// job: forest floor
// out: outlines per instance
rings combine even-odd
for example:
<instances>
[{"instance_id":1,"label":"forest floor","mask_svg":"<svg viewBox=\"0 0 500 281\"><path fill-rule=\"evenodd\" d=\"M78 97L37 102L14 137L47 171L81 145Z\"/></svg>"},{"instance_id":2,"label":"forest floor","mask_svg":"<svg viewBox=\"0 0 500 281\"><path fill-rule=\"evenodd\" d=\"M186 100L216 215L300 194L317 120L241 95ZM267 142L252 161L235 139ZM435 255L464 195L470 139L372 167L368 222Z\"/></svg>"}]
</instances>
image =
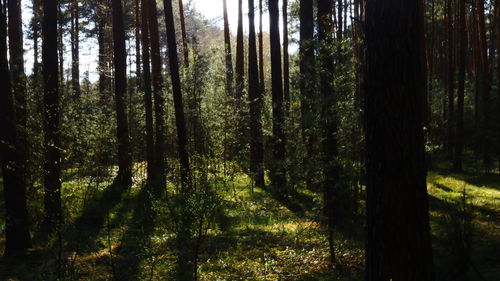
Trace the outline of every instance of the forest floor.
<instances>
[{"instance_id":1,"label":"forest floor","mask_svg":"<svg viewBox=\"0 0 500 281\"><path fill-rule=\"evenodd\" d=\"M225 212L216 216L217 224L210 228L200 240L198 271L198 280L326 280L362 280L364 263L364 222L361 213L352 229L336 235L337 256L341 264L333 269L329 264L328 246L324 227L318 220L320 214L321 194L310 190L298 190L294 200L284 203L274 200L266 190L250 187L248 177L242 175L234 177L231 183L219 186ZM110 188L111 182L101 182L92 187L90 178L86 189L83 179L64 180L63 193L67 218L64 228L52 238L50 247L36 246L22 262L8 263L0 258L0 280L174 280L175 264L175 244L172 226L158 202L148 205L149 197L144 184L140 183L126 191ZM470 260L467 274L470 280L500 281L500 175L469 172L454 174L444 164L429 172L428 178L435 263L438 280L450 280L461 260L452 258L468 252L461 250L456 233L473 233L470 240ZM37 219L39 212L40 206L30 206L30 213ZM158 213L153 216L148 213L148 208ZM0 251L4 245L0 239Z\"/></svg>"}]
</instances>

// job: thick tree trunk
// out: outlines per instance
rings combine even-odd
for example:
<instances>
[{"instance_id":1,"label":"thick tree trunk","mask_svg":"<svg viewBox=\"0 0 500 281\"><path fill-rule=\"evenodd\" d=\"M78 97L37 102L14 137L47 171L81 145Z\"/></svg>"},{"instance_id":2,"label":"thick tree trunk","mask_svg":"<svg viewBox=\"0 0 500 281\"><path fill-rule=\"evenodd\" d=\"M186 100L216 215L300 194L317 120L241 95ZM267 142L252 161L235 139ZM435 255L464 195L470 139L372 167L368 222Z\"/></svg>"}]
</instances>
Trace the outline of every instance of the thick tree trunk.
<instances>
[{"instance_id":1,"label":"thick tree trunk","mask_svg":"<svg viewBox=\"0 0 500 281\"><path fill-rule=\"evenodd\" d=\"M7 44L6 39L7 35L6 24L6 19L2 2L0 2L0 84L4 88L0 93L0 116L3 116L0 120L0 156L3 179L3 187L5 210L5 257L10 258L25 254L27 249L31 247L31 243L28 226L29 227L27 208L26 205L26 193L22 170L19 163L20 160L16 146L17 140L15 111L14 98L12 92L10 74L7 57Z\"/></svg>"},{"instance_id":2,"label":"thick tree trunk","mask_svg":"<svg viewBox=\"0 0 500 281\"><path fill-rule=\"evenodd\" d=\"M116 109L117 127L118 153L118 164L119 168L117 178L118 183L121 184L121 188L129 188L132 183L132 164L127 113L125 100L127 88L127 79L126 74L127 66L126 61L127 55L126 51L124 22L122 6L121 0L112 0L113 30L113 39L114 49L113 49L115 96Z\"/></svg>"},{"instance_id":3,"label":"thick tree trunk","mask_svg":"<svg viewBox=\"0 0 500 281\"><path fill-rule=\"evenodd\" d=\"M380 0L367 1L365 26L367 54L366 77L366 131L367 153L367 223L368 235L366 259L366 280L371 281L387 280L402 281L434 281L430 234L428 200L426 185L426 173L423 126L423 93L425 85L425 64L421 56L423 24L422 1Z\"/></svg>"},{"instance_id":4,"label":"thick tree trunk","mask_svg":"<svg viewBox=\"0 0 500 281\"><path fill-rule=\"evenodd\" d=\"M148 181L153 180L155 168L155 152L154 135L153 112L152 92L151 83L150 50L148 12L148 0L141 0L141 18L142 16L141 27L142 53L142 62L143 68L142 73L144 93L145 110L146 132L146 147L147 173Z\"/></svg>"},{"instance_id":5,"label":"thick tree trunk","mask_svg":"<svg viewBox=\"0 0 500 281\"><path fill-rule=\"evenodd\" d=\"M45 151L44 162L44 216L45 214L44 223L46 232L50 233L54 231L56 226L62 221L61 196L61 141L59 102L58 43L57 21L58 15L58 6L56 0L43 0L43 17L42 32L43 36L42 57L43 69L44 91L44 102L45 106L44 115L44 147Z\"/></svg>"},{"instance_id":6,"label":"thick tree trunk","mask_svg":"<svg viewBox=\"0 0 500 281\"><path fill-rule=\"evenodd\" d=\"M454 161L454 169L458 171L462 171L463 142L464 144L464 103L465 85L467 45L466 18L465 0L459 0L459 35L460 39L459 46L459 57L458 55L459 63L458 81L457 102L457 109L456 132L455 154Z\"/></svg>"},{"instance_id":7,"label":"thick tree trunk","mask_svg":"<svg viewBox=\"0 0 500 281\"><path fill-rule=\"evenodd\" d=\"M166 183L165 180L165 131L166 133L164 115L165 117L164 106L165 101L163 95L164 87L163 89L162 62L160 51L158 24L156 1L154 0L149 0L148 15L149 13L149 33L151 40L151 54L153 86L153 92L155 112L155 133L156 137L155 141L156 175L158 177L160 190L162 190Z\"/></svg>"},{"instance_id":8,"label":"thick tree trunk","mask_svg":"<svg viewBox=\"0 0 500 281\"><path fill-rule=\"evenodd\" d=\"M227 7L227 0L223 0L223 9L224 27L224 31L225 53L226 76L226 93L231 96L233 95L233 64L232 59L231 40L230 33L228 16Z\"/></svg>"},{"instance_id":9,"label":"thick tree trunk","mask_svg":"<svg viewBox=\"0 0 500 281\"><path fill-rule=\"evenodd\" d=\"M269 0L270 30L270 43L272 86L273 130L273 138L272 142L273 146L273 157L271 165L271 179L273 188L273 192L275 196L284 198L287 194L285 160L285 149L284 116L282 70L281 57L280 34L279 27L280 23L279 18L279 9L278 0Z\"/></svg>"},{"instance_id":10,"label":"thick tree trunk","mask_svg":"<svg viewBox=\"0 0 500 281\"><path fill-rule=\"evenodd\" d=\"M248 0L249 16L249 43L248 66L248 91L249 95L250 117L250 166L251 173L257 187L265 187L263 160L264 156L263 145L262 118L263 96L260 90L258 69L255 24L254 0Z\"/></svg>"},{"instance_id":11,"label":"thick tree trunk","mask_svg":"<svg viewBox=\"0 0 500 281\"><path fill-rule=\"evenodd\" d=\"M193 251L193 238L191 232L192 220L187 213L185 203L191 191L191 186L189 156L187 150L187 132L184 111L178 60L175 30L171 0L164 0L164 7L167 37L170 72L173 94L176 123L178 142L178 151L180 160L181 188L181 218L177 239L179 253L178 260L178 265L177 280L182 281L191 281L195 280L195 261L196 257Z\"/></svg>"},{"instance_id":12,"label":"thick tree trunk","mask_svg":"<svg viewBox=\"0 0 500 281\"><path fill-rule=\"evenodd\" d=\"M17 130L17 142L15 143L17 151L19 173L20 173L23 185L25 184L27 176L26 171L28 143L27 130L27 100L26 77L24 67L23 33L22 28L21 0L7 0L8 10L8 22L9 52L11 79L11 84L15 101L14 101Z\"/></svg>"}]
</instances>

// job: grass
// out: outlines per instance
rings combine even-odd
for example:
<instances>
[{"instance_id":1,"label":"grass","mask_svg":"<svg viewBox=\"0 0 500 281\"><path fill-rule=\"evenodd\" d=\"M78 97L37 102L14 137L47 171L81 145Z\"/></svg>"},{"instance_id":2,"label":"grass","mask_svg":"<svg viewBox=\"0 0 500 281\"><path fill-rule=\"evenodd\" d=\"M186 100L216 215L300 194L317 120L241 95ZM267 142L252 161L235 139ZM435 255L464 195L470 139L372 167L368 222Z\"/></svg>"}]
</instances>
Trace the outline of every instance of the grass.
<instances>
[{"instance_id":1,"label":"grass","mask_svg":"<svg viewBox=\"0 0 500 281\"><path fill-rule=\"evenodd\" d=\"M342 272L328 264L328 248L324 227L319 219L320 215L321 194L308 190L300 190L292 204L284 204L272 198L267 191L259 188L250 189L249 178L239 174L230 184L219 183L217 187L223 199L223 212L217 215L214 223L203 237L203 243L200 251L198 275L200 281L267 280L363 280L364 254L363 218L350 233L336 233L337 255L342 265ZM0 280L57 280L59 272L63 272L61 280L174 280L176 256L174 237L168 216L152 214L149 196L142 177L138 177L134 186L129 190L110 195L110 179L91 184L91 179L68 178L63 184L63 194L67 219L61 233L61 240L54 238L49 246L38 244L22 263L10 264L0 258ZM474 239L471 259L474 269L468 270L469 280L500 280L500 183L500 174L487 175L471 173L453 173L445 168L437 168L428 175L434 254L438 280L447 280L450 253L445 239L446 219L451 210L458 209L464 188L473 207ZM34 212L41 207L35 202L30 207Z\"/></svg>"}]
</instances>

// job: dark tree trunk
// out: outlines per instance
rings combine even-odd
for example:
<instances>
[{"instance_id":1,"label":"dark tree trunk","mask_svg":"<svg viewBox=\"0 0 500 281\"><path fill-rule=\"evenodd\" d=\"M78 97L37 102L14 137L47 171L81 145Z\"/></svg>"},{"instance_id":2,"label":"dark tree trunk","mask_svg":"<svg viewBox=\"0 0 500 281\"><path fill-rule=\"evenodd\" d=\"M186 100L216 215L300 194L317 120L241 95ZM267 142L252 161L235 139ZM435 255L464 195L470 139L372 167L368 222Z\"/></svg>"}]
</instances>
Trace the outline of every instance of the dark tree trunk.
<instances>
[{"instance_id":1,"label":"dark tree trunk","mask_svg":"<svg viewBox=\"0 0 500 281\"><path fill-rule=\"evenodd\" d=\"M496 17L497 37L497 81L500 86L500 83L500 0L496 0L495 2L495 6L497 14ZM500 147L497 152L498 162L499 168L500 166ZM500 105L500 91L499 89L497 98L498 102L499 107ZM500 116L500 112L498 109L497 111L497 115Z\"/></svg>"},{"instance_id":2,"label":"dark tree trunk","mask_svg":"<svg viewBox=\"0 0 500 281\"><path fill-rule=\"evenodd\" d=\"M446 43L447 49L447 63L446 86L446 92L448 99L447 103L448 107L447 114L448 112L447 121L447 155L449 160L453 160L454 142L454 124L455 126L454 119L455 115L454 110L454 80L455 76L454 67L454 47L453 21L452 0L446 0L446 13L447 35L447 39Z\"/></svg>"},{"instance_id":3,"label":"dark tree trunk","mask_svg":"<svg viewBox=\"0 0 500 281\"><path fill-rule=\"evenodd\" d=\"M25 184L23 178L23 170L19 168L20 164L19 161L18 150L16 147L17 140L15 110L14 99L12 92L9 67L7 57L7 45L6 38L7 36L5 11L2 2L0 2L0 84L3 88L0 95L0 116L3 116L0 120L0 156L3 179L3 188L5 207L5 257L10 258L25 254L27 249L31 247L31 243L28 226L29 226L26 199Z\"/></svg>"},{"instance_id":4,"label":"dark tree trunk","mask_svg":"<svg viewBox=\"0 0 500 281\"><path fill-rule=\"evenodd\" d=\"M176 123L178 142L178 150L180 161L181 186L181 218L177 240L179 253L178 260L178 265L177 280L182 281L191 281L195 280L195 257L193 251L193 245L191 232L192 220L187 213L185 203L191 191L190 169L189 156L187 150L187 134L182 95L176 41L175 28L173 19L172 0L164 0L164 7L167 37L170 71L172 85Z\"/></svg>"},{"instance_id":5,"label":"dark tree trunk","mask_svg":"<svg viewBox=\"0 0 500 281\"><path fill-rule=\"evenodd\" d=\"M459 46L459 57L458 55L459 63L458 80L457 103L457 109L456 132L455 154L454 161L454 169L458 171L462 171L462 157L463 153L464 131L464 100L466 67L467 43L466 20L466 15L465 0L459 0L459 35L460 39Z\"/></svg>"},{"instance_id":6,"label":"dark tree trunk","mask_svg":"<svg viewBox=\"0 0 500 281\"><path fill-rule=\"evenodd\" d=\"M182 0L178 0L179 2L180 26L181 24L181 34L183 47L184 63L186 67L189 67L189 51L188 47L186 30L185 23L185 16L184 12L183 1Z\"/></svg>"},{"instance_id":7,"label":"dark tree trunk","mask_svg":"<svg viewBox=\"0 0 500 281\"><path fill-rule=\"evenodd\" d=\"M25 184L26 178L26 171L28 143L27 132L27 102L26 77L24 67L23 33L22 29L21 0L7 0L8 10L8 27L10 68L11 76L11 86L13 91L17 131L17 142L15 143L17 151L18 163L17 162L20 175L22 175L22 183Z\"/></svg>"},{"instance_id":8,"label":"dark tree trunk","mask_svg":"<svg viewBox=\"0 0 500 281\"><path fill-rule=\"evenodd\" d=\"M371 281L387 280L402 281L427 281L434 280L429 221L428 197L427 193L423 125L423 96L425 84L425 63L422 57L423 22L422 1L374 0L367 1L365 28L367 53L366 72L366 131L367 153L367 226L368 232L366 270L366 280Z\"/></svg>"},{"instance_id":9,"label":"dark tree trunk","mask_svg":"<svg viewBox=\"0 0 500 281\"><path fill-rule=\"evenodd\" d=\"M137 87L140 88L142 87L142 83L141 78L142 80L141 61L141 16L142 18L141 9L141 0L135 0L135 53L136 59L135 60L136 65L136 69Z\"/></svg>"},{"instance_id":10,"label":"dark tree trunk","mask_svg":"<svg viewBox=\"0 0 500 281\"><path fill-rule=\"evenodd\" d=\"M40 74L39 53L39 49L40 27L40 21L41 23L40 15L41 17L40 8L40 0L34 0L32 1L33 7L33 16L32 20L33 36L33 75L37 81Z\"/></svg>"},{"instance_id":11,"label":"dark tree trunk","mask_svg":"<svg viewBox=\"0 0 500 281\"><path fill-rule=\"evenodd\" d=\"M57 30L58 6L56 0L43 0L43 16L42 33L43 37L42 56L43 69L44 91L44 102L45 106L44 113L44 146L45 150L44 161L44 200L45 214L44 223L46 232L50 233L54 231L56 226L62 221L61 196L61 142L60 137L61 133L60 129L59 94L58 51L58 34Z\"/></svg>"},{"instance_id":12,"label":"dark tree trunk","mask_svg":"<svg viewBox=\"0 0 500 281\"><path fill-rule=\"evenodd\" d=\"M328 229L328 237L330 254L332 265L336 262L334 239L333 239L335 224L337 221L342 219L342 203L344 198L340 198L339 183L340 168L338 164L338 142L337 138L338 130L337 94L333 86L334 75L334 55L332 51L334 30L332 18L333 6L333 0L318 0L318 29L320 73L320 88L322 96L321 120L322 122L322 140L323 158L323 168L324 180L323 184L324 196L324 208Z\"/></svg>"},{"instance_id":13,"label":"dark tree trunk","mask_svg":"<svg viewBox=\"0 0 500 281\"><path fill-rule=\"evenodd\" d=\"M165 130L164 109L163 84L162 69L159 38L158 23L156 1L154 0L149 0L148 12L149 32L151 40L151 54L153 86L153 92L155 112L155 133L156 137L155 142L155 151L156 169L155 173L158 178L160 191L164 187L165 183Z\"/></svg>"},{"instance_id":14,"label":"dark tree trunk","mask_svg":"<svg viewBox=\"0 0 500 281\"><path fill-rule=\"evenodd\" d=\"M236 97L235 95L237 107L238 112L241 112L242 101L244 86L244 46L243 23L242 0L238 0L238 22L237 31L236 54L236 90Z\"/></svg>"},{"instance_id":15,"label":"dark tree trunk","mask_svg":"<svg viewBox=\"0 0 500 281\"><path fill-rule=\"evenodd\" d=\"M271 178L274 195L278 197L285 197L287 194L286 177L285 162L285 148L284 117L283 94L282 65L281 60L280 32L279 27L280 23L279 18L279 9L278 0L269 0L270 30L270 43L271 63L272 85L272 106L273 110L272 114L273 122L273 138L272 142L273 150L273 157L271 165Z\"/></svg>"},{"instance_id":16,"label":"dark tree trunk","mask_svg":"<svg viewBox=\"0 0 500 281\"><path fill-rule=\"evenodd\" d=\"M476 0L477 21L477 25L479 60L480 61L479 66L478 78L479 82L479 93L482 99L482 121L481 139L480 144L482 148L484 165L488 171L491 167L491 154L490 156L491 134L490 126L491 118L490 100L491 80L491 74L488 57L485 21L484 0Z\"/></svg>"},{"instance_id":17,"label":"dark tree trunk","mask_svg":"<svg viewBox=\"0 0 500 281\"><path fill-rule=\"evenodd\" d=\"M282 14L283 24L283 73L284 85L283 83L284 91L284 99L287 105L286 108L290 102L290 70L289 53L288 23L288 0L283 0Z\"/></svg>"},{"instance_id":18,"label":"dark tree trunk","mask_svg":"<svg viewBox=\"0 0 500 281\"><path fill-rule=\"evenodd\" d=\"M72 0L71 5L71 44L72 66L71 70L72 72L72 88L74 97L79 98L81 93L80 84L79 56L79 5L77 0Z\"/></svg>"},{"instance_id":19,"label":"dark tree trunk","mask_svg":"<svg viewBox=\"0 0 500 281\"><path fill-rule=\"evenodd\" d=\"M263 147L262 116L263 98L262 93L260 90L259 81L256 40L255 21L254 0L248 0L249 16L249 38L248 71L248 83L250 114L250 164L252 177L257 187L264 187L264 175L263 160L264 156Z\"/></svg>"},{"instance_id":20,"label":"dark tree trunk","mask_svg":"<svg viewBox=\"0 0 500 281\"><path fill-rule=\"evenodd\" d=\"M229 25L227 9L227 0L223 0L223 9L224 27L224 31L225 53L226 76L226 94L233 96L233 66L232 57L231 42Z\"/></svg>"},{"instance_id":21,"label":"dark tree trunk","mask_svg":"<svg viewBox=\"0 0 500 281\"><path fill-rule=\"evenodd\" d=\"M118 154L118 163L119 167L117 179L122 188L127 188L131 186L132 182L132 161L131 157L129 133L125 100L127 88L127 79L126 75L127 65L126 61L127 55L126 51L124 22L122 6L121 0L112 0L113 37L114 50L113 50L115 95L117 126Z\"/></svg>"},{"instance_id":22,"label":"dark tree trunk","mask_svg":"<svg viewBox=\"0 0 500 281\"><path fill-rule=\"evenodd\" d=\"M302 121L302 132L307 151L307 157L311 159L313 152L313 137L314 133L313 129L314 123L314 114L315 79L315 71L314 36L313 1L305 0L300 0L300 42L299 46L300 58L300 82Z\"/></svg>"},{"instance_id":23,"label":"dark tree trunk","mask_svg":"<svg viewBox=\"0 0 500 281\"><path fill-rule=\"evenodd\" d=\"M107 71L108 67L107 60L108 62L106 47L106 9L103 2L103 4L97 6L97 29L98 51L99 55L98 56L99 88L99 93L102 101L106 101L108 98L108 92L107 94L108 86L108 82Z\"/></svg>"},{"instance_id":24,"label":"dark tree trunk","mask_svg":"<svg viewBox=\"0 0 500 281\"><path fill-rule=\"evenodd\" d=\"M155 168L155 152L154 135L153 110L151 80L150 59L150 50L148 14L148 0L141 0L141 14L142 18L141 25L142 55L143 74L144 100L145 104L146 138L146 147L147 169L147 174L149 183L153 179Z\"/></svg>"},{"instance_id":25,"label":"dark tree trunk","mask_svg":"<svg viewBox=\"0 0 500 281\"><path fill-rule=\"evenodd\" d=\"M263 97L265 93L265 83L264 62L264 56L263 35L263 7L262 0L259 0L259 33L258 37L259 43L259 72L260 90Z\"/></svg>"}]
</instances>

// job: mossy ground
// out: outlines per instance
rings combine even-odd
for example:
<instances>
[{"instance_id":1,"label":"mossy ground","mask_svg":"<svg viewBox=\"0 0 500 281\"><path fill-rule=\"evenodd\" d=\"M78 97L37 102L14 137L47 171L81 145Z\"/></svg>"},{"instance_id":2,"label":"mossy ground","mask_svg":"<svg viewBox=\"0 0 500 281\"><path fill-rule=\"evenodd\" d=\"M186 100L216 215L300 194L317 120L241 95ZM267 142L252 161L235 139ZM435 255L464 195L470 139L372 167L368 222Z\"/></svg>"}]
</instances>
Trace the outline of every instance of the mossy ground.
<instances>
[{"instance_id":1,"label":"mossy ground","mask_svg":"<svg viewBox=\"0 0 500 281\"><path fill-rule=\"evenodd\" d=\"M294 200L285 204L272 198L266 190L251 187L247 176L240 174L229 183L220 184L219 190L224 202L224 212L216 217L218 221L202 238L198 271L199 280L213 281L254 280L363 280L364 254L364 221L361 214L352 229L336 235L337 253L341 266L332 267L329 263L328 245L325 235L325 229L320 219L321 194L308 190L298 190ZM106 180L93 184L91 179L74 179L67 178L63 185L66 220L59 236L52 237L49 247L36 243L34 249L21 261L10 263L0 259L0 280L174 280L176 255L174 235L168 226L167 217L160 215L152 217L147 214L147 202L149 198L142 177L135 178L137 183L130 190L110 189L111 182ZM444 235L447 213L459 206L461 197L465 189L473 210L474 236L471 260L475 269L469 269L469 280L500 280L500 174L452 173L445 167L439 167L429 173L428 180L436 270L439 280L446 280L449 253ZM32 217L40 217L40 202L29 204Z\"/></svg>"}]
</instances>

